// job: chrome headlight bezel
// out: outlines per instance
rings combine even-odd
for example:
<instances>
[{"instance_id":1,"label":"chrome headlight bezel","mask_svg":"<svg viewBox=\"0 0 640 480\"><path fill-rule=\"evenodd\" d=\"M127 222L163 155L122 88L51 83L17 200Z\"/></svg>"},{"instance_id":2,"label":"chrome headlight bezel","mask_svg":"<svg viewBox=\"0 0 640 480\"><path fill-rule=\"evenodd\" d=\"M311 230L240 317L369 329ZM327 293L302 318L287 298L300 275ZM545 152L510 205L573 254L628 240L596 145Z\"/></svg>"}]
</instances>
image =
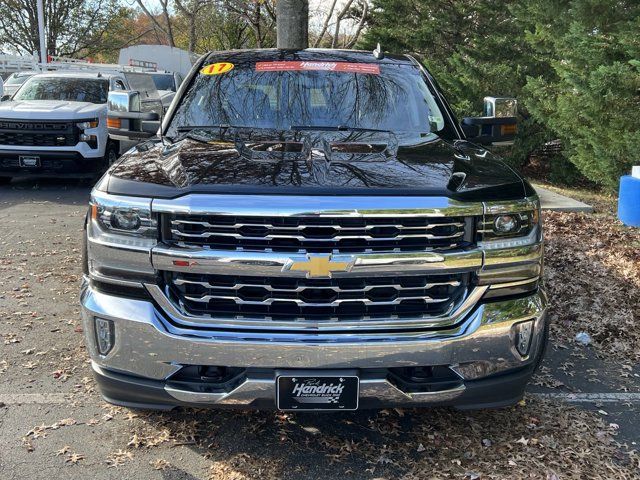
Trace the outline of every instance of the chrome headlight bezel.
<instances>
[{"instance_id":1,"label":"chrome headlight bezel","mask_svg":"<svg viewBox=\"0 0 640 480\"><path fill-rule=\"evenodd\" d=\"M535 196L516 201L485 203L485 213L479 224L477 245L483 251L484 265L478 275L479 285L489 285L489 289L484 296L484 300L516 295L530 295L539 288L543 266L543 238L539 198ZM492 227L496 217L501 215L513 215L518 217L519 227L512 233L495 234ZM488 232L481 231L486 224L490 227Z\"/></svg>"},{"instance_id":2,"label":"chrome headlight bezel","mask_svg":"<svg viewBox=\"0 0 640 480\"><path fill-rule=\"evenodd\" d=\"M151 198L110 195L103 192L94 191L91 196L90 207L91 237L103 243L121 246L148 248L156 244L159 234L157 217L151 211ZM124 228L124 222L118 222L117 218L125 216L136 221L132 221L133 228Z\"/></svg>"},{"instance_id":3,"label":"chrome headlight bezel","mask_svg":"<svg viewBox=\"0 0 640 480\"><path fill-rule=\"evenodd\" d=\"M477 237L478 245L481 249L489 250L521 247L542 242L542 232L540 202L537 196L510 202L496 202L486 203L484 215L478 224ZM500 217L511 216L515 218L517 226L512 232L501 232L496 229L496 225Z\"/></svg>"}]
</instances>

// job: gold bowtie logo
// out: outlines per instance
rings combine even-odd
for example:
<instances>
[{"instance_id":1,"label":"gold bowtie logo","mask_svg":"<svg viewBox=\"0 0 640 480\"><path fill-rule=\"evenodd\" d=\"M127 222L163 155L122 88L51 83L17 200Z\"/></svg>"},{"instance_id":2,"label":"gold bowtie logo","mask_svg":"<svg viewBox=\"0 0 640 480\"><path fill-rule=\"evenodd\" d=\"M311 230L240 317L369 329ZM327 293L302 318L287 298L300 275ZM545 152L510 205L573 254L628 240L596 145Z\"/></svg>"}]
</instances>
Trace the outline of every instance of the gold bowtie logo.
<instances>
[{"instance_id":1,"label":"gold bowtie logo","mask_svg":"<svg viewBox=\"0 0 640 480\"><path fill-rule=\"evenodd\" d=\"M306 278L318 278L320 277L331 278L331 272L342 272L349 271L351 267L351 263L349 262L331 261L331 256L314 256L308 255L308 260L304 261L292 262L289 268L290 270L307 272Z\"/></svg>"}]
</instances>

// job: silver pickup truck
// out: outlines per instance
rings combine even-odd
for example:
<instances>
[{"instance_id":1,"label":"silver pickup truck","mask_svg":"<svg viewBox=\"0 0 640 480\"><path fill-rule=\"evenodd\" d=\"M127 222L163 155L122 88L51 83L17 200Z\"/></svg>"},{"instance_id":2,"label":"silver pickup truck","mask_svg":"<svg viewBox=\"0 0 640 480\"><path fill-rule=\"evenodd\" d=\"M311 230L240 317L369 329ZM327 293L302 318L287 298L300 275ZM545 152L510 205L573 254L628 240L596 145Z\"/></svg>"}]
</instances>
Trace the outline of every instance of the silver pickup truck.
<instances>
[{"instance_id":1,"label":"silver pickup truck","mask_svg":"<svg viewBox=\"0 0 640 480\"><path fill-rule=\"evenodd\" d=\"M516 130L514 99L487 97L485 116L457 120L429 72L411 56L367 52L311 49L299 51L260 50L211 53L202 57L182 84L156 135L130 151L113 165L93 189L86 224L81 301L87 344L98 385L106 401L130 407L168 409L183 405L301 410L348 410L394 406L501 407L517 402L542 358L547 340L546 298L541 282L543 249L539 199L530 184L484 147L513 140ZM137 109L136 92L110 93L111 134L141 139L140 121L149 116Z\"/></svg>"}]
</instances>

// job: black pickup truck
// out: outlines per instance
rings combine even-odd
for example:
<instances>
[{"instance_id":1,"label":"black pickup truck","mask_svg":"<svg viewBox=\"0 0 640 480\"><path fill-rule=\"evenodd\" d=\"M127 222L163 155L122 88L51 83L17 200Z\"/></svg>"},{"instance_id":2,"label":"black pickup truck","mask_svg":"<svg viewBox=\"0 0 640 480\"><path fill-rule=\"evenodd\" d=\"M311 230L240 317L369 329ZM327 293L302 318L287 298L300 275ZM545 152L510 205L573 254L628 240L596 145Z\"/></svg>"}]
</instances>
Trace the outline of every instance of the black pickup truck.
<instances>
[{"instance_id":1,"label":"black pickup truck","mask_svg":"<svg viewBox=\"0 0 640 480\"><path fill-rule=\"evenodd\" d=\"M157 113L140 111L136 92L110 93L109 132L118 138L149 138L120 158L94 187L86 225L85 274L81 296L86 339L98 383L105 399L119 405L163 409L183 405L276 408L284 410L351 410L363 407L453 405L459 408L498 407L517 402L543 354L547 338L546 296L542 287L542 230L539 200L532 186L485 147L490 144L513 141L516 130L516 103L514 99L487 97L484 117L465 118L459 124L430 73L414 57L375 52L307 49L215 52L202 57L181 86L156 135L150 136Z\"/></svg>"}]
</instances>

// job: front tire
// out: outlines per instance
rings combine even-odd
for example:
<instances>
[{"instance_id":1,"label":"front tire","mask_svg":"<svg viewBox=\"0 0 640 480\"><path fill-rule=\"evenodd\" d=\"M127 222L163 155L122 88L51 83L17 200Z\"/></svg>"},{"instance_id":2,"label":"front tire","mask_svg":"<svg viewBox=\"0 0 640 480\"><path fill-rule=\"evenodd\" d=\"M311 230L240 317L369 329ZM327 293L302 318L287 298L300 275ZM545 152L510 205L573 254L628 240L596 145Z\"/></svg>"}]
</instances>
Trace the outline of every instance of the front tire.
<instances>
[{"instance_id":1,"label":"front tire","mask_svg":"<svg viewBox=\"0 0 640 480\"><path fill-rule=\"evenodd\" d=\"M108 168L115 163L119 156L119 146L117 143L109 141L107 144L104 159L104 163L107 169Z\"/></svg>"},{"instance_id":2,"label":"front tire","mask_svg":"<svg viewBox=\"0 0 640 480\"><path fill-rule=\"evenodd\" d=\"M0 177L0 185L5 185L10 183L12 179L12 177L7 177L4 176Z\"/></svg>"}]
</instances>

